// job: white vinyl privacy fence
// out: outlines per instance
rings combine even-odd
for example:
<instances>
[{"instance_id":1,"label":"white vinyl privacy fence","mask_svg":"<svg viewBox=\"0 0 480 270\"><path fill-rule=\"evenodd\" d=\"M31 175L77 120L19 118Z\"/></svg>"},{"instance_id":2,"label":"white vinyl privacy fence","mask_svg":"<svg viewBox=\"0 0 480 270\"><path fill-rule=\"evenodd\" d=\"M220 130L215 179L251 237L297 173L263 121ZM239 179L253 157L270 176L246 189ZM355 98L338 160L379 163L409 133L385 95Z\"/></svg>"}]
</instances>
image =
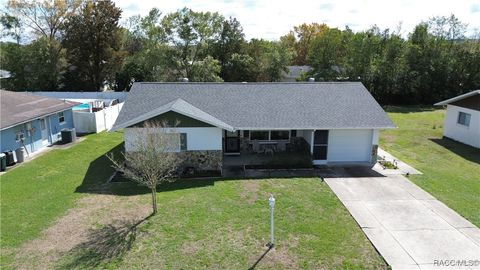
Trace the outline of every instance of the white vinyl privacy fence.
<instances>
[{"instance_id":1,"label":"white vinyl privacy fence","mask_svg":"<svg viewBox=\"0 0 480 270\"><path fill-rule=\"evenodd\" d=\"M102 131L111 129L117 118L121 109L123 106L123 102L121 103L107 107L99 111L90 113L90 112L73 111L74 125L77 133L97 133Z\"/></svg>"}]
</instances>

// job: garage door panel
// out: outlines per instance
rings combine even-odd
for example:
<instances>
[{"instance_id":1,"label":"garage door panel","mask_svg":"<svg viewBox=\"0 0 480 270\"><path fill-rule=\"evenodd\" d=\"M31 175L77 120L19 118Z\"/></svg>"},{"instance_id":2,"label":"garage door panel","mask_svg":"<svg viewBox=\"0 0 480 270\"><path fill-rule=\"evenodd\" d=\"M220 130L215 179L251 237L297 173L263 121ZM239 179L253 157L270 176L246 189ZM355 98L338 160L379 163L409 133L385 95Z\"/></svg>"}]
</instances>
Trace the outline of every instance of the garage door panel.
<instances>
[{"instance_id":1,"label":"garage door panel","mask_svg":"<svg viewBox=\"0 0 480 270\"><path fill-rule=\"evenodd\" d=\"M373 132L372 130L330 130L328 144L328 162L369 162L370 158Z\"/></svg>"}]
</instances>

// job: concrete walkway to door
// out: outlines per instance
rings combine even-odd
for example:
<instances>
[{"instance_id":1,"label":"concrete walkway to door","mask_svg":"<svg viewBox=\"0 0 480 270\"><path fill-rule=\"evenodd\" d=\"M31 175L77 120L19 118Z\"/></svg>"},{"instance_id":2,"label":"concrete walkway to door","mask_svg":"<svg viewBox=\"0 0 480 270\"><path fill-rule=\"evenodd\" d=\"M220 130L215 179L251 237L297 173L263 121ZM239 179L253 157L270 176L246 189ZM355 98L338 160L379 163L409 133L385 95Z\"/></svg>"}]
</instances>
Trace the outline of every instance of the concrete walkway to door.
<instances>
[{"instance_id":1,"label":"concrete walkway to door","mask_svg":"<svg viewBox=\"0 0 480 270\"><path fill-rule=\"evenodd\" d=\"M400 269L480 269L480 229L401 175L395 175L383 176L379 174L362 177L354 176L350 177L347 172L335 177L325 178L326 182L346 207L378 251L382 255L393 270ZM454 266L440 266L441 263L453 263L449 260L461 261ZM463 263L474 264L469 267L458 265ZM351 167L348 171L355 171Z\"/></svg>"}]
</instances>

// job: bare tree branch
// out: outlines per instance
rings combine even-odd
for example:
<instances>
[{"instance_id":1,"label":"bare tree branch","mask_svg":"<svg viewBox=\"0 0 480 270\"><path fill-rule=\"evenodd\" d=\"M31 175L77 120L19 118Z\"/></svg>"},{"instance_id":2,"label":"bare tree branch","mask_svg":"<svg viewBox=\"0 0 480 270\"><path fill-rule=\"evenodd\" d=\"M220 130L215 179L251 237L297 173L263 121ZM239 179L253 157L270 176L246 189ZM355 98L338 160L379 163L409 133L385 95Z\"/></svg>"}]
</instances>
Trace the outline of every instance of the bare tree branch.
<instances>
[{"instance_id":1,"label":"bare tree branch","mask_svg":"<svg viewBox=\"0 0 480 270\"><path fill-rule=\"evenodd\" d=\"M113 168L123 173L125 177L149 188L152 192L152 202L153 214L157 214L156 193L156 186L162 183L174 181L176 178L177 165L181 162L178 152L180 147L180 136L174 129L170 128L164 123L162 124L150 122L146 122L144 126L136 129L136 137L134 142L131 146L132 150L123 154L123 160L116 160L112 154L106 156L113 162Z\"/></svg>"}]
</instances>

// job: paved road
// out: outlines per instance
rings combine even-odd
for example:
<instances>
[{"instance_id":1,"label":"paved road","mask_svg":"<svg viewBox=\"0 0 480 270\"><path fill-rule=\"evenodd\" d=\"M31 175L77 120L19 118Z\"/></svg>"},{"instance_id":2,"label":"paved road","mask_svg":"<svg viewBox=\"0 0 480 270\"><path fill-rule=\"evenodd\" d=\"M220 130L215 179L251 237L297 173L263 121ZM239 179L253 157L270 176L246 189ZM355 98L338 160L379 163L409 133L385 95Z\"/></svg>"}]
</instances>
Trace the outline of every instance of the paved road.
<instances>
[{"instance_id":1,"label":"paved road","mask_svg":"<svg viewBox=\"0 0 480 270\"><path fill-rule=\"evenodd\" d=\"M372 243L393 269L480 269L480 229L475 226L445 205L401 175L391 175L383 178L379 175L363 177L350 177L344 174L339 177L324 178L326 182L350 212ZM441 260L467 260L477 260L476 265L471 267L453 266L436 266L434 262L441 263Z\"/></svg>"}]
</instances>

